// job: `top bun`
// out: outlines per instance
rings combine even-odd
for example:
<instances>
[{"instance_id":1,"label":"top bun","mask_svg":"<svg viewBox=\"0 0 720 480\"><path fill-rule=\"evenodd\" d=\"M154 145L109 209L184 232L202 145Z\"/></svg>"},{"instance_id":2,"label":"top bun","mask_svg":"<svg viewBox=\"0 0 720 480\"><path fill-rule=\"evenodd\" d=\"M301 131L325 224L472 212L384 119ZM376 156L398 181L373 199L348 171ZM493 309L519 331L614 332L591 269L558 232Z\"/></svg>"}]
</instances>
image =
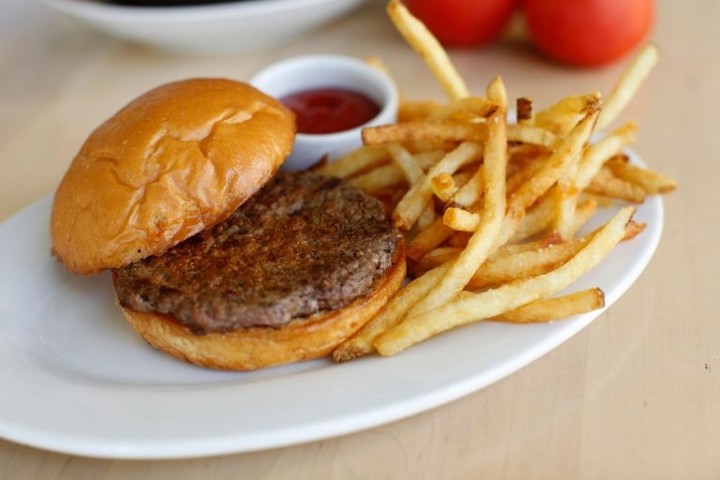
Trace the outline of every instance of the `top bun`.
<instances>
[{"instance_id":1,"label":"top bun","mask_svg":"<svg viewBox=\"0 0 720 480\"><path fill-rule=\"evenodd\" d=\"M296 128L293 114L279 102L246 84L223 79L193 79L163 85L140 96L101 125L90 135L73 161L57 190L52 208L51 231L54 252L70 272L86 274L123 266L150 255L159 254L207 227L223 220L270 179L291 152Z\"/></svg>"}]
</instances>

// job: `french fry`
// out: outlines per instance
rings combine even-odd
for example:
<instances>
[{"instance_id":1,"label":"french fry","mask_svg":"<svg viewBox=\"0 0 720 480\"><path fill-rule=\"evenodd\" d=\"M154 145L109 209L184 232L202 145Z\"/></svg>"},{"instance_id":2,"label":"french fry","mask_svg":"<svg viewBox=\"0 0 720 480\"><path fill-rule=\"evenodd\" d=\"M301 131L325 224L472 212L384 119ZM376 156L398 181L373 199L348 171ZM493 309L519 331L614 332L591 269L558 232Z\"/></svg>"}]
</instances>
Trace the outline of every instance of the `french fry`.
<instances>
[{"instance_id":1,"label":"french fry","mask_svg":"<svg viewBox=\"0 0 720 480\"><path fill-rule=\"evenodd\" d=\"M425 207L418 218L416 222L416 228L421 229L427 228L431 224L432 224L437 216L434 207L434 203L431 197L427 202Z\"/></svg>"},{"instance_id":2,"label":"french fry","mask_svg":"<svg viewBox=\"0 0 720 480\"><path fill-rule=\"evenodd\" d=\"M349 182L368 193L373 194L390 187L393 187L406 182L406 176L403 170L394 162L376 167L365 173L349 178ZM428 169L442 158L446 153L438 150L433 150L413 155L415 162L424 170Z\"/></svg>"},{"instance_id":3,"label":"french fry","mask_svg":"<svg viewBox=\"0 0 720 480\"><path fill-rule=\"evenodd\" d=\"M447 179L446 174L441 174L433 178L432 182L433 194L442 202L446 203L450 202L454 195L471 180L475 177L474 172L470 171L463 171L447 177L451 180Z\"/></svg>"},{"instance_id":4,"label":"french fry","mask_svg":"<svg viewBox=\"0 0 720 480\"><path fill-rule=\"evenodd\" d=\"M451 235L447 238L447 245L450 247L466 248L471 237L472 233L468 232L456 231L452 231Z\"/></svg>"},{"instance_id":5,"label":"french fry","mask_svg":"<svg viewBox=\"0 0 720 480\"><path fill-rule=\"evenodd\" d=\"M388 162L390 157L384 145L376 145L374 146L364 146L359 148L332 162L325 164L317 169L317 172L325 175L334 176L341 178L348 178L359 173Z\"/></svg>"},{"instance_id":6,"label":"french fry","mask_svg":"<svg viewBox=\"0 0 720 480\"><path fill-rule=\"evenodd\" d=\"M447 173L443 172L431 178L431 188L434 195L444 202L447 202L453 194L458 190L453 176Z\"/></svg>"},{"instance_id":7,"label":"french fry","mask_svg":"<svg viewBox=\"0 0 720 480\"><path fill-rule=\"evenodd\" d=\"M387 145L387 149L396 165L400 168L406 179L411 185L420 180L424 175L424 171L413 156L402 146L396 143L391 143Z\"/></svg>"},{"instance_id":8,"label":"french fry","mask_svg":"<svg viewBox=\"0 0 720 480\"><path fill-rule=\"evenodd\" d=\"M597 127L600 132L613 123L622 111L632 99L637 91L659 59L659 52L657 48L654 44L648 44L636 54L629 64L612 90L605 102L602 113L598 121Z\"/></svg>"},{"instance_id":9,"label":"french fry","mask_svg":"<svg viewBox=\"0 0 720 480\"><path fill-rule=\"evenodd\" d=\"M676 181L656 172L629 163L628 158L624 156L617 156L609 160L606 164L607 167L614 176L628 182L641 188L648 194L662 194L671 192L676 189Z\"/></svg>"},{"instance_id":10,"label":"french fry","mask_svg":"<svg viewBox=\"0 0 720 480\"><path fill-rule=\"evenodd\" d=\"M675 181L631 163L622 151L635 140L637 126L629 121L594 143L589 141L594 131L612 123L632 97L658 58L654 45L642 50L627 68L607 99L602 113L600 92L567 96L539 111L527 97L516 98L517 123L507 125L507 94L500 77L489 83L484 96L473 96L434 36L397 0L390 0L386 10L399 32L422 57L448 98L446 102L400 100L398 124L365 128L362 135L365 146L332 166L318 166L317 171L329 171L346 179L380 199L398 227L406 230L408 267L415 279L401 289L369 323L334 352L335 361L344 361L376 351L382 355L392 355L435 334L473 321L492 320L519 323L545 322L604 307L603 292L597 288L555 297L560 292L595 265L619 242L637 237L646 225L632 221L633 207L622 207L607 224L581 237L576 237L600 207L615 208L618 203L640 203L646 196L675 190Z\"/></svg>"},{"instance_id":11,"label":"french fry","mask_svg":"<svg viewBox=\"0 0 720 480\"><path fill-rule=\"evenodd\" d=\"M542 233L548 228L552 220L552 216L554 209L552 199L547 196L540 199L531 207L526 212L523 219L509 241L513 244L525 241Z\"/></svg>"},{"instance_id":12,"label":"french fry","mask_svg":"<svg viewBox=\"0 0 720 480\"><path fill-rule=\"evenodd\" d=\"M563 141L548 158L538 172L522 185L510 197L511 209L525 209L530 206L556 183L570 163L577 159L589 139L599 112L596 110L586 114L571 131Z\"/></svg>"},{"instance_id":13,"label":"french fry","mask_svg":"<svg viewBox=\"0 0 720 480\"><path fill-rule=\"evenodd\" d=\"M557 234L552 234L537 240L522 244L506 245L499 249L484 263L477 270L467 285L467 289L479 289L497 285L503 283L546 273L562 264L575 254L591 239L595 231L584 237L565 241ZM413 271L420 272L429 270L449 261L454 260L460 252L460 248L446 247L439 247L429 253L419 262L413 266ZM631 240L641 233L646 226L631 220L626 227L626 233L622 241ZM594 201L585 200L582 205L588 204L597 205Z\"/></svg>"},{"instance_id":14,"label":"french fry","mask_svg":"<svg viewBox=\"0 0 720 480\"><path fill-rule=\"evenodd\" d=\"M605 307L605 299L603 291L598 288L592 288L559 297L537 300L526 305L504 313L498 316L487 319L489 320L510 323L539 323L552 321L599 309Z\"/></svg>"},{"instance_id":15,"label":"french fry","mask_svg":"<svg viewBox=\"0 0 720 480\"><path fill-rule=\"evenodd\" d=\"M398 111L398 123L407 123L423 121L427 120L431 116L441 107L436 101L413 101L403 100L399 102Z\"/></svg>"},{"instance_id":16,"label":"french fry","mask_svg":"<svg viewBox=\"0 0 720 480\"><path fill-rule=\"evenodd\" d=\"M631 240L636 237L645 230L647 225L644 223L639 223L634 221L630 221L626 229L626 233L624 237L623 236L623 241L627 241Z\"/></svg>"},{"instance_id":17,"label":"french fry","mask_svg":"<svg viewBox=\"0 0 720 480\"><path fill-rule=\"evenodd\" d=\"M458 74L453 64L438 41L422 22L412 15L399 0L390 0L387 6L387 12L394 25L410 46L422 57L448 97L453 100L469 96L469 92L462 77Z\"/></svg>"},{"instance_id":18,"label":"french fry","mask_svg":"<svg viewBox=\"0 0 720 480\"><path fill-rule=\"evenodd\" d=\"M632 203L639 204L645 200L645 191L640 187L622 179L615 177L609 169L605 168L601 168L593 178L590 183L586 188L587 191L608 197L625 201Z\"/></svg>"},{"instance_id":19,"label":"french fry","mask_svg":"<svg viewBox=\"0 0 720 480\"><path fill-rule=\"evenodd\" d=\"M632 216L634 209L630 207L624 207L601 229L592 238L582 250L565 264L549 273L521 281L511 283L481 293L464 295L461 299L450 302L440 307L407 316L402 322L389 329L375 339L374 346L382 356L394 355L419 342L439 333L464 324L494 317L528 304L533 301L553 295L565 288L600 262L625 235L626 227Z\"/></svg>"},{"instance_id":20,"label":"french fry","mask_svg":"<svg viewBox=\"0 0 720 480\"><path fill-rule=\"evenodd\" d=\"M514 244L506 244L500 247L491 258L497 258L501 256L541 249L559 243L563 241L561 237L554 233L552 233L535 240Z\"/></svg>"},{"instance_id":21,"label":"french fry","mask_svg":"<svg viewBox=\"0 0 720 480\"><path fill-rule=\"evenodd\" d=\"M580 162L576 181L577 187L581 190L585 188L600 169L610 158L618 154L624 148L635 140L635 136L637 129L637 125L633 122L628 122L619 127L602 139L590 145L586 149Z\"/></svg>"},{"instance_id":22,"label":"french fry","mask_svg":"<svg viewBox=\"0 0 720 480\"><path fill-rule=\"evenodd\" d=\"M574 255L587 243L587 239L573 239L535 250L529 250L509 255L504 255L488 259L473 275L467 285L468 289L482 289L504 283L544 274L557 268Z\"/></svg>"},{"instance_id":23,"label":"french fry","mask_svg":"<svg viewBox=\"0 0 720 480\"><path fill-rule=\"evenodd\" d=\"M393 79L393 77L387 65L379 56L375 55L370 55L364 60L367 64L380 72L386 75L388 78Z\"/></svg>"},{"instance_id":24,"label":"french fry","mask_svg":"<svg viewBox=\"0 0 720 480\"><path fill-rule=\"evenodd\" d=\"M350 183L368 193L373 194L383 190L403 183L406 179L404 172L394 162L374 169L362 175L349 179Z\"/></svg>"},{"instance_id":25,"label":"french fry","mask_svg":"<svg viewBox=\"0 0 720 480\"><path fill-rule=\"evenodd\" d=\"M533 111L532 100L526 97L520 97L516 99L516 120L519 125L526 122L531 122L533 117Z\"/></svg>"},{"instance_id":26,"label":"french fry","mask_svg":"<svg viewBox=\"0 0 720 480\"><path fill-rule=\"evenodd\" d=\"M582 95L572 95L564 98L553 105L535 114L533 122L535 126L559 135L565 135L571 131L574 126L584 117L589 110L597 110L599 107L601 96L599 92L591 92L593 93Z\"/></svg>"},{"instance_id":27,"label":"french fry","mask_svg":"<svg viewBox=\"0 0 720 480\"><path fill-rule=\"evenodd\" d=\"M473 142L464 142L451 152L450 152L415 183L400 201L393 213L393 221L398 228L408 230L414 225L422 210L432 196L431 179L442 173L452 173L462 166L474 160L482 153L483 149L480 144Z\"/></svg>"},{"instance_id":28,"label":"french fry","mask_svg":"<svg viewBox=\"0 0 720 480\"><path fill-rule=\"evenodd\" d=\"M487 138L487 127L483 124L466 125L460 124L450 124L419 122L406 123L364 128L362 132L363 142L367 145L374 145L390 143L405 143L420 140L430 140L436 142L450 141L457 142L465 141L484 142Z\"/></svg>"},{"instance_id":29,"label":"french fry","mask_svg":"<svg viewBox=\"0 0 720 480\"><path fill-rule=\"evenodd\" d=\"M411 314L438 307L450 300L465 287L475 271L490 255L503 222L506 204L505 180L507 161L505 118L506 107L505 88L500 78L495 78L488 87L488 97L502 107L488 119L489 135L485 150L484 169L484 188L485 192L483 213L477 229L470 238L467 246L453 263L451 268L432 291L411 309Z\"/></svg>"},{"instance_id":30,"label":"french fry","mask_svg":"<svg viewBox=\"0 0 720 480\"><path fill-rule=\"evenodd\" d=\"M572 226L568 232L570 238L574 237L590 219L595 213L598 207L598 203L596 199L592 198L585 198L580 200L576 208Z\"/></svg>"},{"instance_id":31,"label":"french fry","mask_svg":"<svg viewBox=\"0 0 720 480\"><path fill-rule=\"evenodd\" d=\"M549 130L526 124L513 124L507 126L507 137L510 142L518 142L543 146L547 148L550 148L554 146L557 137Z\"/></svg>"},{"instance_id":32,"label":"french fry","mask_svg":"<svg viewBox=\"0 0 720 480\"><path fill-rule=\"evenodd\" d=\"M437 109L428 117L428 121L433 122L451 122L474 123L482 121L497 110L498 106L494 103L487 99L482 97L464 97L445 104Z\"/></svg>"},{"instance_id":33,"label":"french fry","mask_svg":"<svg viewBox=\"0 0 720 480\"><path fill-rule=\"evenodd\" d=\"M461 249L457 247L438 247L427 254L419 261L411 265L410 272L415 274L425 272L456 258Z\"/></svg>"},{"instance_id":34,"label":"french fry","mask_svg":"<svg viewBox=\"0 0 720 480\"><path fill-rule=\"evenodd\" d=\"M517 190L520 186L530 180L538 171L543 166L543 161L547 159L547 155L543 154L540 154L535 157L534 161L529 162L510 176L507 181L506 189L510 195Z\"/></svg>"},{"instance_id":35,"label":"french fry","mask_svg":"<svg viewBox=\"0 0 720 480\"><path fill-rule=\"evenodd\" d=\"M482 197L484 190L484 169L483 165L480 165L471 178L456 192L452 196L448 202L448 205L457 206L465 208L475 204Z\"/></svg>"},{"instance_id":36,"label":"french fry","mask_svg":"<svg viewBox=\"0 0 720 480\"><path fill-rule=\"evenodd\" d=\"M337 347L333 352L333 361L338 362L344 362L374 352L373 340L380 334L400 322L407 312L424 296L431 290L437 281L449 269L450 265L444 265L436 268L415 279L394 295L381 309L377 314L354 335Z\"/></svg>"},{"instance_id":37,"label":"french fry","mask_svg":"<svg viewBox=\"0 0 720 480\"><path fill-rule=\"evenodd\" d=\"M479 228L481 219L477 213L470 212L461 208L454 207L450 207L445 210L442 218L445 225L456 231L473 232Z\"/></svg>"},{"instance_id":38,"label":"french fry","mask_svg":"<svg viewBox=\"0 0 720 480\"><path fill-rule=\"evenodd\" d=\"M445 225L444 225L442 217L439 217L424 229L418 232L418 233L409 244L407 250L407 257L413 260L418 261L435 248L447 240L454 231Z\"/></svg>"}]
</instances>

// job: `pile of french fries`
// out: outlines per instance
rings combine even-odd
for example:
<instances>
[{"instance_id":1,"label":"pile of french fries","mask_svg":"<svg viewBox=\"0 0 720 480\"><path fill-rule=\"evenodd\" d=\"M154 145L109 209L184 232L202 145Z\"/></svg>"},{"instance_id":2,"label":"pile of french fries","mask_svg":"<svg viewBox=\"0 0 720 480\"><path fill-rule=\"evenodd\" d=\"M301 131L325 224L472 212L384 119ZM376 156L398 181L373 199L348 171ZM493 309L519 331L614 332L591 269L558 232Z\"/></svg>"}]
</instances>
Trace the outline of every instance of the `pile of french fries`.
<instances>
[{"instance_id":1,"label":"pile of french fries","mask_svg":"<svg viewBox=\"0 0 720 480\"><path fill-rule=\"evenodd\" d=\"M674 191L676 182L660 174L630 163L623 150L634 141L637 125L626 122L592 143L590 136L614 123L659 58L656 47L648 45L634 58L604 102L598 92L567 97L538 112L529 98L517 98L513 121L508 121L509 108L505 85L499 76L490 82L483 96L472 96L442 47L424 25L409 13L400 0L391 0L387 7L390 18L406 41L421 55L449 98L446 104L403 100L397 124L367 128L363 132L364 146L341 159L317 168L323 173L344 178L385 202L396 226L406 232L410 281L355 335L335 349L333 360L342 362L375 352L384 356L393 355L429 337L467 323L488 320L522 323L550 321L604 307L604 295L598 288L556 296L603 259L620 242L637 236L645 226L632 221L633 207L651 195ZM599 208L615 208L616 214L605 224L584 236L578 233Z\"/></svg>"}]
</instances>

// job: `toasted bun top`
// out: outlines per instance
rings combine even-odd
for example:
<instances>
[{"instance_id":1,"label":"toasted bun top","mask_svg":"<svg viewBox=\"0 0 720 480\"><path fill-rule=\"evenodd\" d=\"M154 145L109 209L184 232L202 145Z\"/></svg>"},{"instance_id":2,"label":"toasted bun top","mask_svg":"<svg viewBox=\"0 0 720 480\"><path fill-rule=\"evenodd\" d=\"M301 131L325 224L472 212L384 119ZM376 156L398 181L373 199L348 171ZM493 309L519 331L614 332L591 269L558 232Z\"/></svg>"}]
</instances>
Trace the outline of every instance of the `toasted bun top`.
<instances>
[{"instance_id":1,"label":"toasted bun top","mask_svg":"<svg viewBox=\"0 0 720 480\"><path fill-rule=\"evenodd\" d=\"M75 158L57 190L52 208L51 231L54 252L70 272L88 274L122 266L151 255L160 253L209 226L223 220L270 179L291 151L295 133L294 115L276 100L245 84L223 79L193 79L163 85L140 96L98 127L89 137Z\"/></svg>"}]
</instances>

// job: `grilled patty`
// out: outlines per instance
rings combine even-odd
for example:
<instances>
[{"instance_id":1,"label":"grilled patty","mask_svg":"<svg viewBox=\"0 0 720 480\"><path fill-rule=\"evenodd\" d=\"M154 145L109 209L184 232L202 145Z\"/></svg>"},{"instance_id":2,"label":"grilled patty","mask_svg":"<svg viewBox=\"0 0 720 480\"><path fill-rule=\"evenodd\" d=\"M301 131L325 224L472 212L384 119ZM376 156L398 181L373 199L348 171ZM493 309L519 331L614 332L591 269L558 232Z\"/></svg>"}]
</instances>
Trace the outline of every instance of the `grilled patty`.
<instances>
[{"instance_id":1,"label":"grilled patty","mask_svg":"<svg viewBox=\"0 0 720 480\"><path fill-rule=\"evenodd\" d=\"M385 217L381 203L337 178L308 173L281 172L226 220L184 241L160 256L152 256L115 271L115 286L121 306L135 310L169 314L197 334L230 331L241 327L258 326L279 327L293 320L323 311L339 309L372 292L374 285L390 267L402 236Z\"/></svg>"}]
</instances>

